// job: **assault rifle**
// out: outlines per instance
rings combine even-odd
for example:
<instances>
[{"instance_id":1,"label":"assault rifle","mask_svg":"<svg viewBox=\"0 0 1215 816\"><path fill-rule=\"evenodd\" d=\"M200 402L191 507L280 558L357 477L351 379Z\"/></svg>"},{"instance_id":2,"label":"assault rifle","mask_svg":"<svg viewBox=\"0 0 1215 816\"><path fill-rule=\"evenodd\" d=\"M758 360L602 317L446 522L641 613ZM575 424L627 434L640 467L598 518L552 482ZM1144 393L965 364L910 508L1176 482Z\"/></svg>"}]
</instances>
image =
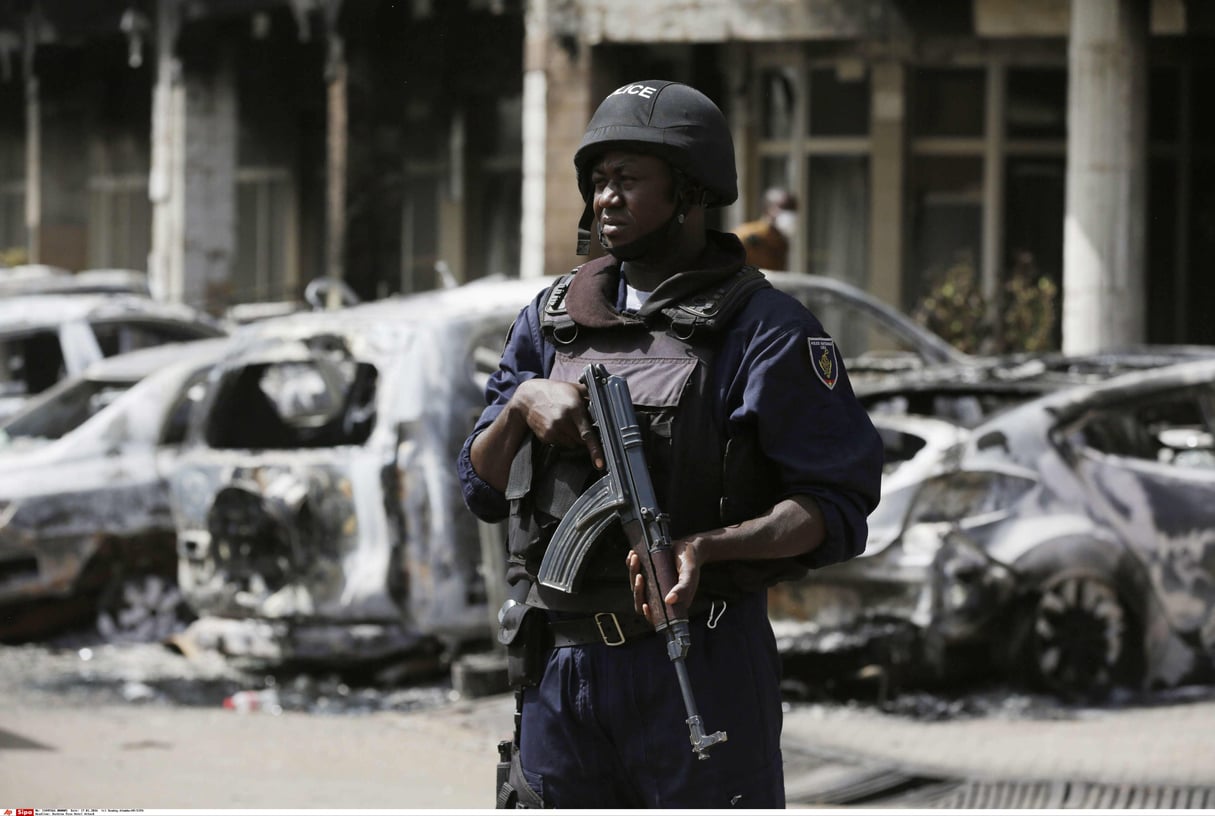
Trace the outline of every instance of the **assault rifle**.
<instances>
[{"instance_id":1,"label":"assault rifle","mask_svg":"<svg viewBox=\"0 0 1215 816\"><path fill-rule=\"evenodd\" d=\"M537 574L541 584L568 593L577 590L587 555L609 523L619 520L632 550L639 556L645 581L646 603L663 617L655 628L666 635L668 655L675 669L686 710L692 748L699 759L708 759L707 749L728 738L724 731L706 734L693 697L685 660L691 644L686 605L670 606L663 600L678 578L669 530L669 517L660 510L645 459L641 433L625 378L609 374L603 364L588 364L580 378L588 390L590 415L600 434L607 473L578 498L556 528Z\"/></svg>"}]
</instances>

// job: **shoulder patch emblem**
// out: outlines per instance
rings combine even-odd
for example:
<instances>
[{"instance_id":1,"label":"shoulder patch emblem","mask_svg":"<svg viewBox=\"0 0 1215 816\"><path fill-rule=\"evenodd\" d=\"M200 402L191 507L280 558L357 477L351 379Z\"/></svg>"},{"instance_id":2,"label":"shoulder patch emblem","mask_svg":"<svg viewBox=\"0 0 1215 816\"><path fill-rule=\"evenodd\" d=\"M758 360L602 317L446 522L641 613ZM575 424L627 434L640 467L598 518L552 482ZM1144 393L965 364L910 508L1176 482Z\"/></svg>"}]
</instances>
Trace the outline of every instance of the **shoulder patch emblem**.
<instances>
[{"instance_id":1,"label":"shoulder patch emblem","mask_svg":"<svg viewBox=\"0 0 1215 816\"><path fill-rule=\"evenodd\" d=\"M832 338L809 338L808 343L811 362L813 369L818 377L828 389L834 389L839 376L839 368L835 346Z\"/></svg>"}]
</instances>

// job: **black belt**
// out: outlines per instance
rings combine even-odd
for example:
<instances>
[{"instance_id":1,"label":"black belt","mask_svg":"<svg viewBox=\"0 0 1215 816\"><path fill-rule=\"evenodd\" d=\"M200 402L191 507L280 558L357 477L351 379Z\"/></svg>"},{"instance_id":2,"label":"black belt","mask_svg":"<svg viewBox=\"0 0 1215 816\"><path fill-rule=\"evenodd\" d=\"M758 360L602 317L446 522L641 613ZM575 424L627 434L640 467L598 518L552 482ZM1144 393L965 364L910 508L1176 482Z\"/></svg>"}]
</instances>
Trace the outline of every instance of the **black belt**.
<instances>
[{"instance_id":1,"label":"black belt","mask_svg":"<svg viewBox=\"0 0 1215 816\"><path fill-rule=\"evenodd\" d=\"M565 619L551 619L548 626L553 637L553 644L556 648L594 643L602 643L609 646L616 646L655 634L655 629L645 618L635 615L626 615L609 612L600 612L590 616Z\"/></svg>"}]
</instances>

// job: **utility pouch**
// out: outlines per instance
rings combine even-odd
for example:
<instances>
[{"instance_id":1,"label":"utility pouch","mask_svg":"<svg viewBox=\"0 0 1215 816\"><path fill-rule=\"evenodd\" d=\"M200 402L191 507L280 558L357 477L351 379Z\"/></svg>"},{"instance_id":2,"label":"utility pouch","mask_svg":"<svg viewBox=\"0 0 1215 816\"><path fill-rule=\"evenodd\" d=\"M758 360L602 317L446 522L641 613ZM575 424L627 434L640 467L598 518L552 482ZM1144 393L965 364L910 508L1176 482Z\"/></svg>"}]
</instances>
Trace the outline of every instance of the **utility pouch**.
<instances>
[{"instance_id":1,"label":"utility pouch","mask_svg":"<svg viewBox=\"0 0 1215 816\"><path fill-rule=\"evenodd\" d=\"M498 640L507 649L507 682L515 689L538 685L542 677L549 636L546 616L542 610L511 599L505 602L499 614Z\"/></svg>"},{"instance_id":2,"label":"utility pouch","mask_svg":"<svg viewBox=\"0 0 1215 816\"><path fill-rule=\"evenodd\" d=\"M523 444L513 460L505 493L509 504L507 581L513 584L536 572L553 533L562 518L585 489L597 478L585 450L566 450L545 445L532 438L530 442Z\"/></svg>"}]
</instances>

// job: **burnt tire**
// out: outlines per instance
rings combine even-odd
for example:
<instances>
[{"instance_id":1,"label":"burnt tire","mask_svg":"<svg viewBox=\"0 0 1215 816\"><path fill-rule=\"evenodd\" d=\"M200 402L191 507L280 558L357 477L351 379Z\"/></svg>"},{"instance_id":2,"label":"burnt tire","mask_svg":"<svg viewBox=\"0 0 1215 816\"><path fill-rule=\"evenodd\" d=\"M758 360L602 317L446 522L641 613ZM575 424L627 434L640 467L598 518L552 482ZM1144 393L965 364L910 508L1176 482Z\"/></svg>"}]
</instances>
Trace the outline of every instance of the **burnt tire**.
<instances>
[{"instance_id":1,"label":"burnt tire","mask_svg":"<svg viewBox=\"0 0 1215 816\"><path fill-rule=\"evenodd\" d=\"M1068 573L1050 579L1022 605L1014 630L1011 659L1018 665L1020 677L1032 686L1070 701L1098 702L1106 698L1115 686L1126 681L1133 660L1135 627L1128 607L1110 581L1102 576L1086 573Z\"/></svg>"},{"instance_id":2,"label":"burnt tire","mask_svg":"<svg viewBox=\"0 0 1215 816\"><path fill-rule=\"evenodd\" d=\"M183 626L190 616L182 595L175 582L155 574L139 574L115 578L102 593L99 602L96 624L98 632L107 642L120 643L154 642L163 641Z\"/></svg>"}]
</instances>

